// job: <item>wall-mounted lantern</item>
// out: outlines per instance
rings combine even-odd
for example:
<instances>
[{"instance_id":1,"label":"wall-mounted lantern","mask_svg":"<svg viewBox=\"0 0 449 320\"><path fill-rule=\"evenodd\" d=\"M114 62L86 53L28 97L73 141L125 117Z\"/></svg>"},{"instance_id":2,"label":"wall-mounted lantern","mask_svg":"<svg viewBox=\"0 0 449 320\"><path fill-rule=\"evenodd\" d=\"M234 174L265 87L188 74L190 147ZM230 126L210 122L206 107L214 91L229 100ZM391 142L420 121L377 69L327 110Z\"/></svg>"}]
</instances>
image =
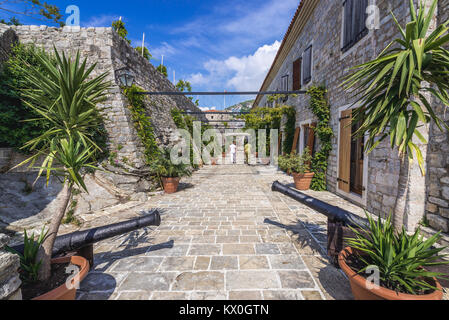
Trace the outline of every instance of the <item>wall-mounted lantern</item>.
<instances>
[{"instance_id":1,"label":"wall-mounted lantern","mask_svg":"<svg viewBox=\"0 0 449 320\"><path fill-rule=\"evenodd\" d=\"M125 68L121 68L116 71L116 76L120 82L121 86L128 88L132 86L134 82L135 78L134 74L130 71Z\"/></svg>"}]
</instances>

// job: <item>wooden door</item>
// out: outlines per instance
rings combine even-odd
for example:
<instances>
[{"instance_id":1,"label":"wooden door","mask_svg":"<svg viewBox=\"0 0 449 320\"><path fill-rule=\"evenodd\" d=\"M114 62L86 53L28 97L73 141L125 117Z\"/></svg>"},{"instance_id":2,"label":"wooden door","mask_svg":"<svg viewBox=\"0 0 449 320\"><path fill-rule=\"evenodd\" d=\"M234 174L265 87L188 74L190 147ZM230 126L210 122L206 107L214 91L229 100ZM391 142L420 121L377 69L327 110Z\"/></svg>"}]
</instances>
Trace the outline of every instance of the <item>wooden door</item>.
<instances>
[{"instance_id":1,"label":"wooden door","mask_svg":"<svg viewBox=\"0 0 449 320\"><path fill-rule=\"evenodd\" d=\"M340 190L348 193L350 192L351 164L351 152L352 128L351 124L352 120L352 110L346 110L341 113L340 124L340 136L339 159L339 170L338 185Z\"/></svg>"}]
</instances>

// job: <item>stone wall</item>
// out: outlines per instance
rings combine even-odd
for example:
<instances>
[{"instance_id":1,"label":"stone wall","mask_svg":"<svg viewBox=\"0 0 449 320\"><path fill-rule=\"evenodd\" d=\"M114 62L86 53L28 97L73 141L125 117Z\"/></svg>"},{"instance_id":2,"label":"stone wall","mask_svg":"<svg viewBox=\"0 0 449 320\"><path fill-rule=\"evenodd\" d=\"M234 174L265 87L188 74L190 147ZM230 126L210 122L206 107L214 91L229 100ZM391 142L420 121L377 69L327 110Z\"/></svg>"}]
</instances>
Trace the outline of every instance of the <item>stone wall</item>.
<instances>
[{"instance_id":1,"label":"stone wall","mask_svg":"<svg viewBox=\"0 0 449 320\"><path fill-rule=\"evenodd\" d=\"M44 48L49 51L53 50L54 45L58 51L63 51L72 55L79 49L82 57L87 57L89 64L97 63L94 76L106 72L110 73L107 79L112 82L112 88L107 101L100 108L107 108L104 113L106 120L105 126L108 132L111 149L116 149L119 145L118 159L127 158L135 167L140 168L144 165L142 157L143 147L133 126L131 116L126 98L122 94L116 74L117 69L125 68L134 72L136 76L136 83L146 91L175 91L173 84L159 73L150 62L141 57L125 40L121 38L110 28L89 28L69 27L59 28L43 26L10 26L0 25L0 32L9 28L17 34L20 43L33 43ZM147 107L148 115L151 116L157 139L162 144L170 144L174 138L173 133L176 128L169 111L175 107L185 110L200 111L187 97L175 97L161 96L147 101Z\"/></svg>"},{"instance_id":2,"label":"stone wall","mask_svg":"<svg viewBox=\"0 0 449 320\"><path fill-rule=\"evenodd\" d=\"M396 198L400 164L396 150L392 151L388 141L384 142L370 154L366 160L368 164L367 173L367 188L363 198L341 192L337 189L338 167L338 139L340 111L354 103L355 99L341 88L342 78L347 75L349 68L375 58L391 41L399 36L397 29L390 14L391 9L402 25L409 21L409 14L408 1L397 0L393 1L377 0L376 3L380 10L380 29L372 31L346 52L342 52L341 47L342 17L342 1L320 1L297 38L293 47L284 61L274 80L264 89L271 90L281 89L281 78L289 74L289 89L292 90L293 62L298 59L309 45L313 44L312 80L310 84L301 89L305 90L312 84L324 84L329 91L328 95L331 109L331 125L335 134L333 140L333 149L329 158L328 183L328 189L364 207L370 212L384 216L393 210ZM449 184L449 166L447 154L449 145L440 143L447 140L447 134L436 134L433 129L430 140L436 142L430 145L429 159L435 159L429 163L427 180L433 183L427 183L428 189L433 189L438 198L428 196L428 207L434 212L441 212L447 215L448 199L443 197L449 197ZM299 96L295 98L289 98L287 104L294 105L297 110L297 127L303 122L316 119L308 107L310 99L306 96ZM439 9L443 16L448 17L448 6L449 0L441 0ZM440 223L433 226L449 233L449 225L439 217ZM423 177L423 182L412 186L423 194L423 190L426 186ZM418 223L422 216L413 216L413 221L407 221L410 225ZM259 105L267 105L266 97L261 98ZM420 175L417 168L413 175ZM422 207L426 199L421 199Z\"/></svg>"},{"instance_id":3,"label":"stone wall","mask_svg":"<svg viewBox=\"0 0 449 320\"><path fill-rule=\"evenodd\" d=\"M22 300L21 289L20 290L21 281L19 275L18 270L20 266L20 261L19 256L9 253L4 250L5 246L9 243L9 239L5 234L0 234L0 300Z\"/></svg>"},{"instance_id":4,"label":"stone wall","mask_svg":"<svg viewBox=\"0 0 449 320\"><path fill-rule=\"evenodd\" d=\"M428 163L429 171L427 177L427 185L428 201L426 209L428 222L432 228L449 233L449 132L442 132L433 124L431 127L431 138L428 147L428 154L429 152ZM439 25L449 20L449 0L439 0ZM449 125L449 111L444 105L439 105L436 110L446 121Z\"/></svg>"}]
</instances>

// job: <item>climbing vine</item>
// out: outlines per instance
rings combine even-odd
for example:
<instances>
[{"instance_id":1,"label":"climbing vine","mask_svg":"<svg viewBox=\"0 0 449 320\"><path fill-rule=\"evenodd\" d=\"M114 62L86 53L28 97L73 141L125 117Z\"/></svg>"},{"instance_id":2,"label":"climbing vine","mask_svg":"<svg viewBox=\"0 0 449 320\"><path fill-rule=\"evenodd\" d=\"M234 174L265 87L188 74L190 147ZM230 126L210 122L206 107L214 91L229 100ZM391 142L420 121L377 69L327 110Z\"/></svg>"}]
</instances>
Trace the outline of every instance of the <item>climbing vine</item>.
<instances>
[{"instance_id":1,"label":"climbing vine","mask_svg":"<svg viewBox=\"0 0 449 320\"><path fill-rule=\"evenodd\" d=\"M250 113L241 116L238 118L244 119L246 124L245 128L257 130L262 129L280 129L283 116L287 116L287 121L284 127L284 131L285 137L282 148L284 153L290 153L293 145L296 120L296 111L294 107L290 106L277 104L276 107L258 107L251 109ZM279 99L278 95L268 97L268 101L276 101ZM270 146L270 135L267 133L267 146Z\"/></svg>"},{"instance_id":2,"label":"climbing vine","mask_svg":"<svg viewBox=\"0 0 449 320\"><path fill-rule=\"evenodd\" d=\"M143 92L144 90L134 85L132 87L124 89L124 93L128 100L130 105L129 106L134 124L136 130L138 135L141 140L144 147L144 152L146 163L151 163L159 153L158 145L155 138L154 131L153 127L151 123L150 118L146 113L144 99L145 101L144 95L138 94L138 92Z\"/></svg>"},{"instance_id":3,"label":"climbing vine","mask_svg":"<svg viewBox=\"0 0 449 320\"><path fill-rule=\"evenodd\" d=\"M315 154L311 164L311 168L315 175L312 181L311 189L317 191L323 191L327 190L326 176L327 172L329 155L332 150L332 142L333 132L330 126L330 107L326 96L328 92L324 86L313 86L306 91L310 98L310 102L309 109L315 114L318 119L318 123L314 133L319 137L321 144L321 150Z\"/></svg>"},{"instance_id":4,"label":"climbing vine","mask_svg":"<svg viewBox=\"0 0 449 320\"><path fill-rule=\"evenodd\" d=\"M174 122L178 129L182 129L186 130L190 133L193 134L193 123L198 120L195 118L189 115L183 114L183 111L180 110L176 108L171 109L171 115ZM193 143L191 143L190 148L190 157L191 163L194 169L198 169L198 165L194 164L194 156ZM203 135L206 130L213 128L209 125L204 123L202 123L201 128L201 136L204 136ZM212 142L213 137L212 139L208 143Z\"/></svg>"}]
</instances>

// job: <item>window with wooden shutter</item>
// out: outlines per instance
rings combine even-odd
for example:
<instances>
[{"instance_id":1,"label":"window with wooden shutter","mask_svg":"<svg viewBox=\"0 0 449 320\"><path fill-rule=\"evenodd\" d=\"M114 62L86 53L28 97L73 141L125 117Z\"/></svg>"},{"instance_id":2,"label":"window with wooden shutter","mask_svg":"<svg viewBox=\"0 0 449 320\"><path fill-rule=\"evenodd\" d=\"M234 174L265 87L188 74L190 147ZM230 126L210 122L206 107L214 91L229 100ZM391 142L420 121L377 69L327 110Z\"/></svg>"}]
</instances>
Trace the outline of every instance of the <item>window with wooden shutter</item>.
<instances>
[{"instance_id":1,"label":"window with wooden shutter","mask_svg":"<svg viewBox=\"0 0 449 320\"><path fill-rule=\"evenodd\" d=\"M300 90L301 88L301 73L302 59L300 58L293 62L293 90L296 91Z\"/></svg>"},{"instance_id":2,"label":"window with wooden shutter","mask_svg":"<svg viewBox=\"0 0 449 320\"><path fill-rule=\"evenodd\" d=\"M292 154L296 152L297 150L298 143L301 129L300 127L297 127L295 131L294 139L293 141L292 148L291 152Z\"/></svg>"},{"instance_id":3,"label":"window with wooden shutter","mask_svg":"<svg viewBox=\"0 0 449 320\"><path fill-rule=\"evenodd\" d=\"M366 11L368 4L368 0L345 0L343 4L344 8L343 21L343 46L342 51L346 51L349 49L359 41L366 35L368 34L368 30L366 26L367 15Z\"/></svg>"},{"instance_id":4,"label":"window with wooden shutter","mask_svg":"<svg viewBox=\"0 0 449 320\"><path fill-rule=\"evenodd\" d=\"M302 84L307 84L311 81L312 77L312 46L310 46L304 51L302 65L303 63L303 70L302 75L303 73L303 79Z\"/></svg>"},{"instance_id":5,"label":"window with wooden shutter","mask_svg":"<svg viewBox=\"0 0 449 320\"><path fill-rule=\"evenodd\" d=\"M352 128L351 124L352 120L352 110L346 110L341 113L340 124L340 136L339 159L339 172L338 183L339 189L343 191L348 193L350 192L351 164L351 152Z\"/></svg>"},{"instance_id":6,"label":"window with wooden shutter","mask_svg":"<svg viewBox=\"0 0 449 320\"><path fill-rule=\"evenodd\" d=\"M286 75L281 78L281 83L282 91L289 91L289 77L290 76ZM282 102L286 102L288 99L288 95L285 95L285 96L281 98Z\"/></svg>"}]
</instances>

